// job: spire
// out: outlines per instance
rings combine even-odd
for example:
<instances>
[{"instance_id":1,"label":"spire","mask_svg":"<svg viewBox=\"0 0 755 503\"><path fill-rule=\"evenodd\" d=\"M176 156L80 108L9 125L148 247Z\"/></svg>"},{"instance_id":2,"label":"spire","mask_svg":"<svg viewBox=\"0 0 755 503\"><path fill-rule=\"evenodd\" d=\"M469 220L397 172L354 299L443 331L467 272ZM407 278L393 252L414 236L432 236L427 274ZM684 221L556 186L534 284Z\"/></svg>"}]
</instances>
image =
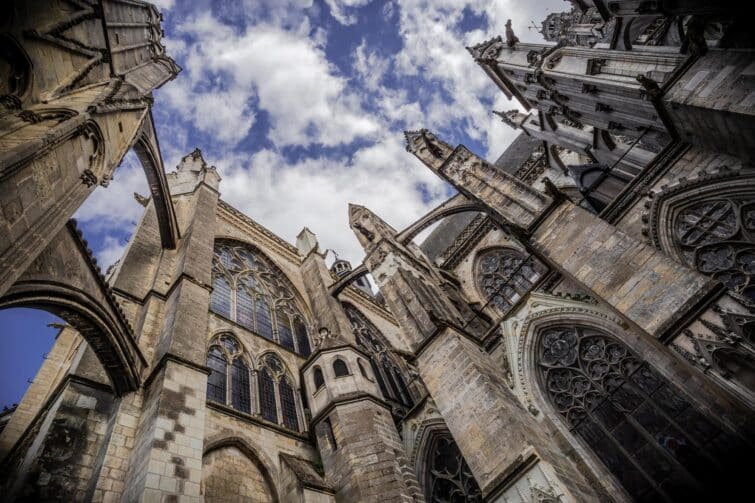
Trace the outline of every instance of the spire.
<instances>
[{"instance_id":1,"label":"spire","mask_svg":"<svg viewBox=\"0 0 755 503\"><path fill-rule=\"evenodd\" d=\"M443 164L448 157L452 154L454 149L448 144L438 138L433 133L426 129L420 129L422 130L405 132L406 143L406 150L414 155L430 168L437 171Z\"/></svg>"},{"instance_id":2,"label":"spire","mask_svg":"<svg viewBox=\"0 0 755 503\"><path fill-rule=\"evenodd\" d=\"M355 233L361 245L368 251L375 245L386 238L391 238L395 237L396 231L376 214L364 206L349 203L349 222L350 226Z\"/></svg>"}]
</instances>

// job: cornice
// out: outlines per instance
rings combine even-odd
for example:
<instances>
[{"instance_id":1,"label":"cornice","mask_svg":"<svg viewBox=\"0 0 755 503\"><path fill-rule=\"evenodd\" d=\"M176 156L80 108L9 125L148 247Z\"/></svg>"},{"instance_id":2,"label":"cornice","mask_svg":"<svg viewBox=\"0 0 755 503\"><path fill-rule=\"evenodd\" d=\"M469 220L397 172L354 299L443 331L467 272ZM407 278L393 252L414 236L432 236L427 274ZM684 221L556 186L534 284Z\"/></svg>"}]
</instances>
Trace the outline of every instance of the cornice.
<instances>
[{"instance_id":1,"label":"cornice","mask_svg":"<svg viewBox=\"0 0 755 503\"><path fill-rule=\"evenodd\" d=\"M301 258L296 247L281 238L248 216L221 199L219 199L219 210L218 215L229 223L236 225L254 233L262 236L268 240L267 245L294 264L301 265Z\"/></svg>"}]
</instances>

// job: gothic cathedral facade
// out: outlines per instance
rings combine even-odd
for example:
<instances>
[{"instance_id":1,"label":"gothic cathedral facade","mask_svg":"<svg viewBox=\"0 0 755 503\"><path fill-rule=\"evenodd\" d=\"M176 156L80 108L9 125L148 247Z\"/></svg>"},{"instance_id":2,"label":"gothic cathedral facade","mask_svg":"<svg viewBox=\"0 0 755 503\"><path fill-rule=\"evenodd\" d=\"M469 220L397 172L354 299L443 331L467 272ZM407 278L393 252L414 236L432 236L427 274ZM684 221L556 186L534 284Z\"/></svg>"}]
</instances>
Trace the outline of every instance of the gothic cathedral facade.
<instances>
[{"instance_id":1,"label":"gothic cathedral facade","mask_svg":"<svg viewBox=\"0 0 755 503\"><path fill-rule=\"evenodd\" d=\"M498 160L489 163L462 145L450 145L428 130L406 132L407 152L459 190L456 195L402 231L356 203L348 208L348 223L366 252L362 265L338 260L329 267L316 236L305 227L291 245L223 200L221 177L199 150L187 154L172 173L165 170L151 114L152 92L181 71L162 46L161 15L154 6L137 0L8 1L0 9L0 306L46 309L66 321L22 401L0 421L0 483L3 501L248 502L523 502L732 501L747 491L755 423L755 46L739 2L692 0L572 0L572 11L549 15L541 27L548 44L522 44L508 25L505 35L469 48L469 53L502 93L522 106L498 115L520 134ZM72 215L98 185L106 186L129 148L140 158L151 192L124 256L103 274ZM440 221L421 245L414 238ZM374 294L365 275L370 274L380 290Z\"/></svg>"}]
</instances>

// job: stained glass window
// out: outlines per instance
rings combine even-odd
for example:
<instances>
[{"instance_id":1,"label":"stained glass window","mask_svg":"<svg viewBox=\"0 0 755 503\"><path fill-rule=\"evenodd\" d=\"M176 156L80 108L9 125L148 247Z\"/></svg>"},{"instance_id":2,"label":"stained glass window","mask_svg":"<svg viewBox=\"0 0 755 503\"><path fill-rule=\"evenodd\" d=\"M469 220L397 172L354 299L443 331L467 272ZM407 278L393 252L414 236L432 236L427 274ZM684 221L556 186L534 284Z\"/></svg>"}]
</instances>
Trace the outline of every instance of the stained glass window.
<instances>
[{"instance_id":1,"label":"stained glass window","mask_svg":"<svg viewBox=\"0 0 755 503\"><path fill-rule=\"evenodd\" d=\"M231 315L231 301L230 301L232 292L228 280L221 276L215 276L213 279L213 290L211 298L211 310L230 319Z\"/></svg>"},{"instance_id":2,"label":"stained glass window","mask_svg":"<svg viewBox=\"0 0 755 503\"><path fill-rule=\"evenodd\" d=\"M225 404L226 402L226 387L227 361L221 349L217 346L213 346L208 353L207 364L211 371L207 383L207 400L209 400Z\"/></svg>"},{"instance_id":3,"label":"stained glass window","mask_svg":"<svg viewBox=\"0 0 755 503\"><path fill-rule=\"evenodd\" d=\"M251 403L250 390L249 369L241 358L235 358L232 369L232 384L231 388L232 394L232 407L237 410L247 413L251 413Z\"/></svg>"},{"instance_id":4,"label":"stained glass window","mask_svg":"<svg viewBox=\"0 0 755 503\"><path fill-rule=\"evenodd\" d=\"M476 269L475 276L478 287L486 302L493 306L503 314L509 311L517 301L529 292L544 273L545 269L543 265L532 256L527 257L519 251L508 248L493 248L482 253L476 263Z\"/></svg>"},{"instance_id":5,"label":"stained glass window","mask_svg":"<svg viewBox=\"0 0 755 503\"><path fill-rule=\"evenodd\" d=\"M269 303L263 298L261 297L256 299L256 332L260 335L270 340L274 340Z\"/></svg>"},{"instance_id":6,"label":"stained glass window","mask_svg":"<svg viewBox=\"0 0 755 503\"><path fill-rule=\"evenodd\" d=\"M281 404L283 424L288 428L297 431L299 430L296 407L294 390L287 377L283 376L279 383L280 400Z\"/></svg>"},{"instance_id":7,"label":"stained glass window","mask_svg":"<svg viewBox=\"0 0 755 503\"><path fill-rule=\"evenodd\" d=\"M383 336L375 326L358 310L350 304L343 303L344 309L352 325L358 346L370 356L370 363L379 387L385 399L394 401L406 407L412 407L413 400L407 388L395 355L392 354ZM399 384L396 379L400 380Z\"/></svg>"},{"instance_id":8,"label":"stained glass window","mask_svg":"<svg viewBox=\"0 0 755 503\"><path fill-rule=\"evenodd\" d=\"M483 501L481 491L472 473L452 437L447 433L437 434L433 437L429 447L425 480L425 492L427 501L431 503L475 503Z\"/></svg>"},{"instance_id":9,"label":"stained glass window","mask_svg":"<svg viewBox=\"0 0 755 503\"><path fill-rule=\"evenodd\" d=\"M702 415L673 384L630 351L623 342L596 329L573 326L549 328L542 333L537 343L537 360L541 382L551 403L570 430L588 444L605 465L620 481L631 496L638 501L675 500L694 500L703 486L716 476L717 470L712 460L719 457L714 452L736 444L737 440Z\"/></svg>"},{"instance_id":10,"label":"stained glass window","mask_svg":"<svg viewBox=\"0 0 755 503\"><path fill-rule=\"evenodd\" d=\"M277 423L277 410L273 378L267 368L262 368L258 374L258 380L260 404L261 413L262 417L272 422Z\"/></svg>"},{"instance_id":11,"label":"stained glass window","mask_svg":"<svg viewBox=\"0 0 755 503\"><path fill-rule=\"evenodd\" d=\"M216 245L213 263L213 289L210 306L212 311L239 324L261 336L305 356L309 355L311 351L307 328L294 292L293 286L281 271L265 257L249 247L220 240Z\"/></svg>"},{"instance_id":12,"label":"stained glass window","mask_svg":"<svg viewBox=\"0 0 755 503\"><path fill-rule=\"evenodd\" d=\"M297 317L294 320L294 330L296 335L296 339L298 347L299 353L304 356L309 356L311 352L311 348L309 342L306 327L304 323L301 318Z\"/></svg>"},{"instance_id":13,"label":"stained glass window","mask_svg":"<svg viewBox=\"0 0 755 503\"><path fill-rule=\"evenodd\" d=\"M289 315L286 313L278 311L278 331L280 344L285 347L293 351L295 350L293 333L292 332Z\"/></svg>"},{"instance_id":14,"label":"stained glass window","mask_svg":"<svg viewBox=\"0 0 755 503\"><path fill-rule=\"evenodd\" d=\"M250 377L249 368L243 360L243 349L235 337L229 333L222 333L215 338L208 353L207 366L212 370L208 379L207 400L227 405L227 399L230 394L230 404L234 409L251 414ZM230 373L227 371L230 364Z\"/></svg>"},{"instance_id":15,"label":"stained glass window","mask_svg":"<svg viewBox=\"0 0 755 503\"><path fill-rule=\"evenodd\" d=\"M336 359L333 363L333 368L335 377L339 377L349 375L349 371L347 366L345 362L340 359Z\"/></svg>"}]
</instances>

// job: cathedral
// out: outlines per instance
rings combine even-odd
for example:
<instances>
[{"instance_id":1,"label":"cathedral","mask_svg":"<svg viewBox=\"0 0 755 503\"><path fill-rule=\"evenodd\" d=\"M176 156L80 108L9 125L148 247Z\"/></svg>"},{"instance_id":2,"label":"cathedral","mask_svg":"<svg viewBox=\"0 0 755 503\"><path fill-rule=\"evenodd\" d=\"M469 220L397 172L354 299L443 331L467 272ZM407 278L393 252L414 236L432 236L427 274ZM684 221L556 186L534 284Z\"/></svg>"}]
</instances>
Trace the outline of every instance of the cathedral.
<instances>
[{"instance_id":1,"label":"cathedral","mask_svg":"<svg viewBox=\"0 0 755 503\"><path fill-rule=\"evenodd\" d=\"M199 149L185 155L176 168L164 166L152 113L153 90L169 83L181 70L164 48L160 11L140 0L3 1L0 14L0 308L30 307L49 311L64 320L52 348L20 403L0 417L0 500L11 502L505 502L510 503L747 501L755 437L755 45L743 2L698 0L572 0L542 22L543 44L522 43L509 24L500 36L467 49L491 85L519 106L496 114L520 134L498 159L487 159L426 129L405 132L407 152L456 189L457 194L406 228L396 228L366 207L352 203L333 225L349 225L366 253L360 265L337 259L330 267L316 235L305 227L290 244L223 200L223 180ZM106 186L128 151L136 152L150 188L143 212L120 261L103 272L73 215L98 186Z\"/></svg>"}]
</instances>

